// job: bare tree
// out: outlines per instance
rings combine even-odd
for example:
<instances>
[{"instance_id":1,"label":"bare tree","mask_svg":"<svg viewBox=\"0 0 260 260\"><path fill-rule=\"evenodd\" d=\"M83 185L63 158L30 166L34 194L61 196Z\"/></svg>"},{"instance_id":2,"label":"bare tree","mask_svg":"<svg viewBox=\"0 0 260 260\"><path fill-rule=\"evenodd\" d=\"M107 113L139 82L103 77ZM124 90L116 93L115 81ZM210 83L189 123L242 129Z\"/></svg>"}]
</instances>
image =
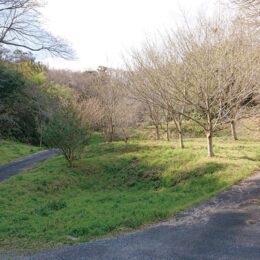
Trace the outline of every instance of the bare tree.
<instances>
[{"instance_id":1,"label":"bare tree","mask_svg":"<svg viewBox=\"0 0 260 260\"><path fill-rule=\"evenodd\" d=\"M176 61L182 64L182 68L187 72L188 91L184 94L182 85L174 84L172 87L171 91L175 98L180 104L184 103L189 107L189 111L179 111L179 113L189 119L191 119L202 127L206 134L208 145L208 155L209 157L213 156L213 145L212 141L214 129L220 123L223 116L222 112L223 102L222 82L218 82L218 69L215 65L221 66L221 64L216 63L222 54L216 46L220 38L218 37L222 37L221 32L218 27L215 27L205 21L200 20L197 28L182 30L177 33L173 36L169 36L167 40L168 54Z\"/></svg>"},{"instance_id":2,"label":"bare tree","mask_svg":"<svg viewBox=\"0 0 260 260\"><path fill-rule=\"evenodd\" d=\"M139 106L139 104L134 100L129 98L126 94L127 93L123 93L122 97L120 99L116 115L116 127L117 125L119 135L122 135L122 139L127 143L130 138L130 130L135 127L137 126L137 117Z\"/></svg>"},{"instance_id":3,"label":"bare tree","mask_svg":"<svg viewBox=\"0 0 260 260\"><path fill-rule=\"evenodd\" d=\"M100 129L102 125L102 121L105 113L104 108L99 98L97 97L89 97L82 99L82 97L78 95L75 99L76 104L75 105L80 116L84 122L88 125L90 129L94 130L98 130Z\"/></svg>"},{"instance_id":4,"label":"bare tree","mask_svg":"<svg viewBox=\"0 0 260 260\"><path fill-rule=\"evenodd\" d=\"M214 133L226 120L231 114L236 113L241 110L253 94L258 85L256 79L257 72L259 67L259 56L254 48L247 44L245 47L237 37L238 31L233 32L236 36L236 40L232 39L233 35L230 29L232 25L227 23L210 21L206 19L199 19L197 24L194 28L189 26L168 37L166 46L169 56L181 65L186 74L187 91L183 91L183 85L173 84L171 90L179 104L186 103L187 110L178 112L187 118L191 119L203 128L207 136L208 148L208 157L214 156L212 139ZM233 124L232 120L228 121Z\"/></svg>"},{"instance_id":5,"label":"bare tree","mask_svg":"<svg viewBox=\"0 0 260 260\"><path fill-rule=\"evenodd\" d=\"M162 87L158 89L157 100L160 104L162 108L163 108L167 111L169 119L174 122L175 127L179 136L179 145L182 150L184 148L183 129L183 121L184 117L183 116L188 105L184 102L179 102L181 98L185 101L187 90L187 85L186 72L183 68L181 64L180 64L174 59L170 56L169 57L167 52L163 54L162 60L165 62L159 68L160 80L162 83ZM180 90L177 92L172 90L176 89L176 87Z\"/></svg>"},{"instance_id":6,"label":"bare tree","mask_svg":"<svg viewBox=\"0 0 260 260\"><path fill-rule=\"evenodd\" d=\"M151 91L151 85L147 74L142 69L138 69L136 66L134 69L130 69L129 68L127 77L128 79L128 83L126 84L127 90L128 90L130 95L133 99L137 100L143 104L143 109L142 113L147 115L149 118L151 124L155 127L156 135L156 139L159 140L160 138L160 126L162 122L163 115L161 107L156 104L153 98L153 94Z\"/></svg>"},{"instance_id":7,"label":"bare tree","mask_svg":"<svg viewBox=\"0 0 260 260\"><path fill-rule=\"evenodd\" d=\"M167 56L162 53L157 46L146 42L143 48L140 52L133 51L131 55L132 61L132 67L128 64L129 75L130 81L129 88L133 95L142 102L148 105L154 109L149 111L157 112L153 118L154 124L158 133L159 133L159 126L162 122L162 118L164 115L167 129L167 140L169 140L169 130L168 126L170 121L173 121L179 135L180 148L184 148L182 123L183 115L179 111L184 112L185 105L184 103L180 104L175 100L175 96L172 95L171 89L172 85L181 83L185 93L185 80L175 76L177 66L172 66L172 63L167 60Z\"/></svg>"},{"instance_id":8,"label":"bare tree","mask_svg":"<svg viewBox=\"0 0 260 260\"><path fill-rule=\"evenodd\" d=\"M226 83L223 90L226 95L226 101L222 110L227 110L226 115L227 122L230 123L232 135L234 140L238 140L236 129L236 122L244 118L252 117L257 114L257 109L255 109L257 105L256 98L257 100L259 85L258 80L260 61L259 53L254 45L250 41L251 38L244 29L243 33L238 33L235 25L233 33L230 36L229 40L225 42L225 55L223 56L222 69L218 70L219 77L221 77Z\"/></svg>"},{"instance_id":9,"label":"bare tree","mask_svg":"<svg viewBox=\"0 0 260 260\"><path fill-rule=\"evenodd\" d=\"M43 7L42 1L38 0L0 0L0 45L5 46L12 46L17 48L21 48L36 52L39 51L45 51L52 55L57 56L68 59L72 58L74 54L71 48L61 39L52 35L52 34L43 29L41 22L41 18L40 7Z\"/></svg>"},{"instance_id":10,"label":"bare tree","mask_svg":"<svg viewBox=\"0 0 260 260\"><path fill-rule=\"evenodd\" d=\"M260 0L231 0L231 2L237 6L244 15L247 21L250 24L254 26L259 30L260 24Z\"/></svg>"},{"instance_id":11,"label":"bare tree","mask_svg":"<svg viewBox=\"0 0 260 260\"><path fill-rule=\"evenodd\" d=\"M145 103L144 103L148 111L147 112L148 115L152 123L152 125L154 125L156 132L156 140L160 140L160 128L162 121L162 109L158 106L153 103L155 102L149 102L147 99Z\"/></svg>"},{"instance_id":12,"label":"bare tree","mask_svg":"<svg viewBox=\"0 0 260 260\"><path fill-rule=\"evenodd\" d=\"M103 110L103 116L102 120L103 124L104 132L107 137L109 142L113 142L115 134L115 129L116 125L117 115L119 105L121 96L120 95L121 82L120 81L120 72L116 70L109 69L104 67L99 67L98 71L99 75L95 88Z\"/></svg>"},{"instance_id":13,"label":"bare tree","mask_svg":"<svg viewBox=\"0 0 260 260\"><path fill-rule=\"evenodd\" d=\"M170 139L170 131L169 124L172 120L171 115L169 112L170 111L165 109L163 110L162 111L162 115L163 113L164 120L166 124L166 139L169 143Z\"/></svg>"}]
</instances>

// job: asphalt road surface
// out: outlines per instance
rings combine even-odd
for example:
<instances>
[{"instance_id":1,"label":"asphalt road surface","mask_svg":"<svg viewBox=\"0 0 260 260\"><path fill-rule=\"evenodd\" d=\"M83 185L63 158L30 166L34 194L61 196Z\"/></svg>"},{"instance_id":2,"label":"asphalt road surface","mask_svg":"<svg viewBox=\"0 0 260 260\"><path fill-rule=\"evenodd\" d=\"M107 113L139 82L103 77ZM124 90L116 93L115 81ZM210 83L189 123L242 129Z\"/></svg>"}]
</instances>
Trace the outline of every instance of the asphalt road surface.
<instances>
[{"instance_id":1,"label":"asphalt road surface","mask_svg":"<svg viewBox=\"0 0 260 260\"><path fill-rule=\"evenodd\" d=\"M39 163L49 158L54 156L58 154L57 150L49 150L40 152L34 154L17 160L3 165L0 165L0 182L9 179L9 178L33 167Z\"/></svg>"},{"instance_id":2,"label":"asphalt road surface","mask_svg":"<svg viewBox=\"0 0 260 260\"><path fill-rule=\"evenodd\" d=\"M94 241L87 243L71 246L62 247L29 254L27 251L26 256L14 257L14 252L9 254L5 259L38 259L42 260L63 259L73 260L80 259L103 260L114 260L135 259L150 260L154 259L158 260L167 259L232 259L236 260L243 259L260 259L260 173L257 174L243 182L220 194L214 199L209 200L180 214L166 222L160 223L146 228L140 231L118 236L118 237Z\"/></svg>"}]
</instances>

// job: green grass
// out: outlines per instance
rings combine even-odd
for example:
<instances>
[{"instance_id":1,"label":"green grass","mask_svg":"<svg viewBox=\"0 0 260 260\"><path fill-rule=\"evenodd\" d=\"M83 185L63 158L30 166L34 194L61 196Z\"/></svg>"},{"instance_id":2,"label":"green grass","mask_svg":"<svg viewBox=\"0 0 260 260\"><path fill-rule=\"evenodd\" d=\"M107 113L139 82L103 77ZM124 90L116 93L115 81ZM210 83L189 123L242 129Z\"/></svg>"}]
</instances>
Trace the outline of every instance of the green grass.
<instances>
[{"instance_id":1,"label":"green grass","mask_svg":"<svg viewBox=\"0 0 260 260\"><path fill-rule=\"evenodd\" d=\"M122 142L117 142L112 144L98 143L98 137L86 148L81 160L77 161L75 169L67 168L67 164L62 157L51 158L29 174L19 175L5 182L0 185L0 248L8 249L21 248L41 248L82 242L139 228L147 224L167 219L175 213L214 195L218 192L237 182L256 171L260 166L260 142L245 140L234 143L227 138L215 138L214 146L217 157L210 159L206 158L205 139L188 139L184 150L173 148L176 144L163 142L133 141L126 145Z\"/></svg>"},{"instance_id":2,"label":"green grass","mask_svg":"<svg viewBox=\"0 0 260 260\"><path fill-rule=\"evenodd\" d=\"M1 140L0 143L0 164L8 163L9 162L17 159L20 157L26 156L36 152L41 150L40 149L40 148L25 144L19 143L13 141Z\"/></svg>"}]
</instances>

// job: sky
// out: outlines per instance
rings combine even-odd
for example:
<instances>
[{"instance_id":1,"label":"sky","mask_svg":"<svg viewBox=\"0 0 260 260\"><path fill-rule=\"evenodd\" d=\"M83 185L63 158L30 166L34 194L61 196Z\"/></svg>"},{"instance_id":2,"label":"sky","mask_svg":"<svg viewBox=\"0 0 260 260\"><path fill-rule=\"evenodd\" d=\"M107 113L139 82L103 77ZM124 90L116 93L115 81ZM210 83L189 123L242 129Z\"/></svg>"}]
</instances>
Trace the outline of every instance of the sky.
<instances>
[{"instance_id":1,"label":"sky","mask_svg":"<svg viewBox=\"0 0 260 260\"><path fill-rule=\"evenodd\" d=\"M81 70L96 69L99 65L117 68L122 66L122 55L126 53L129 49L136 48L145 40L147 36L153 36L170 28L181 22L182 13L185 12L186 17L192 17L202 10L208 12L213 10L212 5L217 1L211 0L65 0L48 0L46 5L42 11L46 28L55 35L63 38L69 42L77 54L77 59L73 61L67 61L62 59L52 58L43 59L41 60L51 68L62 69Z\"/></svg>"}]
</instances>

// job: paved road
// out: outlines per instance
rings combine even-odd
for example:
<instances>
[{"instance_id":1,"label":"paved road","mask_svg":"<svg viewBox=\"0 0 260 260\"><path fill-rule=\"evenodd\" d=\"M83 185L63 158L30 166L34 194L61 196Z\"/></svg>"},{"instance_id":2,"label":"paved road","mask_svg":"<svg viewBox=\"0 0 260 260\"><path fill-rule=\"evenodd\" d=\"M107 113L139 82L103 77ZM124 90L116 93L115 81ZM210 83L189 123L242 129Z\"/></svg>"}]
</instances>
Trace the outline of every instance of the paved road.
<instances>
[{"instance_id":1,"label":"paved road","mask_svg":"<svg viewBox=\"0 0 260 260\"><path fill-rule=\"evenodd\" d=\"M158 224L140 231L108 239L100 240L74 246L70 246L45 251L29 256L19 258L22 259L38 259L42 260L63 259L70 259L113 260L135 259L140 260L187 259L232 259L236 260L243 259L260 259L260 180L260 172L254 176L227 191L222 193L215 199L209 200L185 212L166 222Z\"/></svg>"},{"instance_id":2,"label":"paved road","mask_svg":"<svg viewBox=\"0 0 260 260\"><path fill-rule=\"evenodd\" d=\"M19 159L13 162L7 163L9 164L0 165L0 182L1 182L15 175L24 171L29 168L31 168L37 164L47 159L56 155L57 155L57 150L46 150L48 151L44 151L36 153L30 156Z\"/></svg>"}]
</instances>

